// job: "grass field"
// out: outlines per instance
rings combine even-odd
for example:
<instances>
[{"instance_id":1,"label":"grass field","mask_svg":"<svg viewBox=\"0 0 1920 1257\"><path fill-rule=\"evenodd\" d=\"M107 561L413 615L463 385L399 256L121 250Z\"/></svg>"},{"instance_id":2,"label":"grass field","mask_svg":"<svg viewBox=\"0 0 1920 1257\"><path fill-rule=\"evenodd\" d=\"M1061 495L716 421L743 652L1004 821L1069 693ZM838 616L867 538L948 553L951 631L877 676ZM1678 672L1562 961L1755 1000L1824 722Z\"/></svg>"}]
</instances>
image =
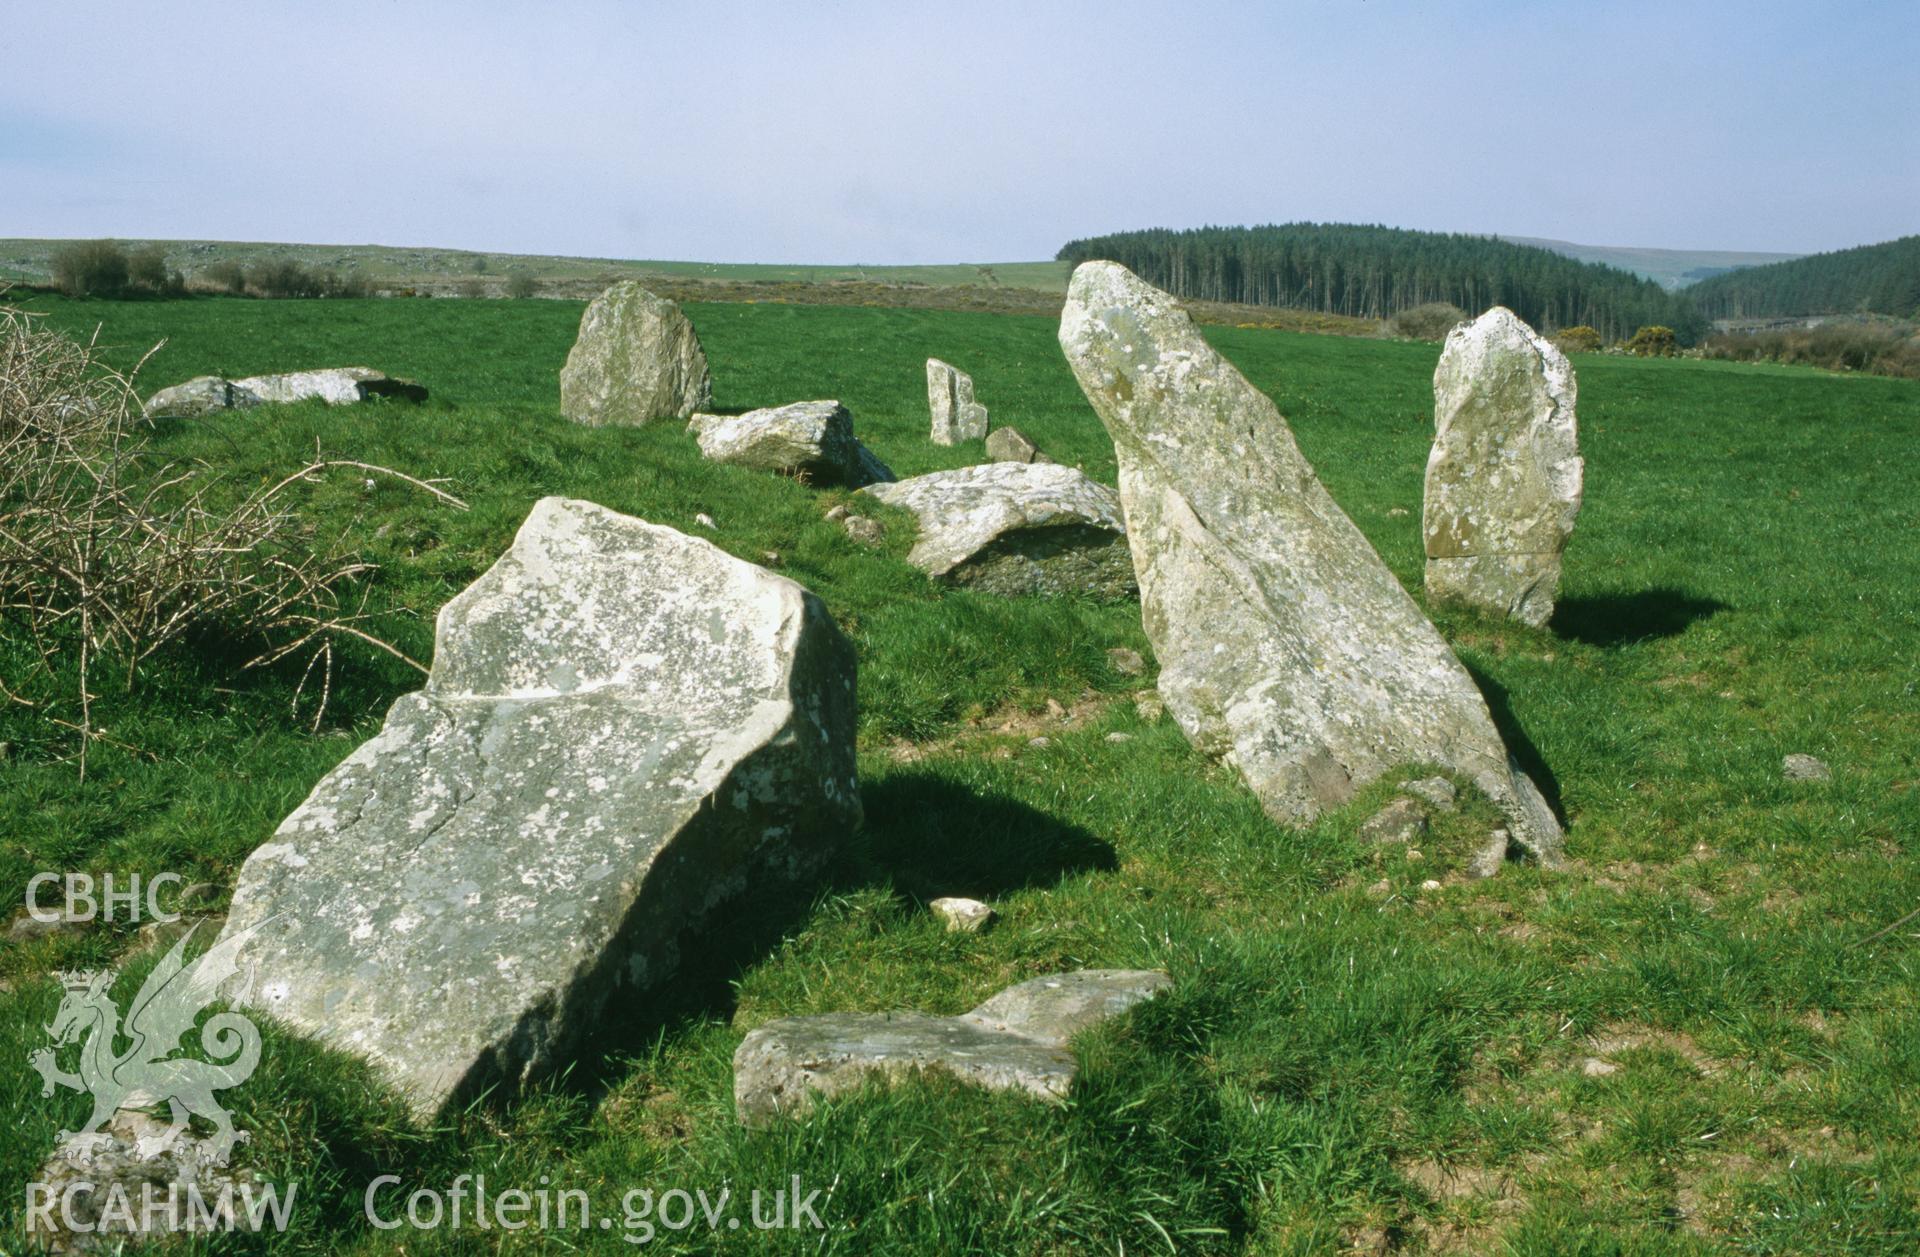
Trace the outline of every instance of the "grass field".
<instances>
[{"instance_id":1,"label":"grass field","mask_svg":"<svg viewBox=\"0 0 1920 1257\"><path fill-rule=\"evenodd\" d=\"M1354 828L1392 793L1391 779L1306 830L1276 828L1229 773L1200 759L1170 722L1142 723L1106 650L1145 647L1136 608L938 592L901 559L911 539L897 517L884 552L860 549L820 515L839 496L704 461L677 426L589 431L558 418L556 378L581 310L568 302L35 302L58 327L101 334L122 362L164 337L145 382L363 362L428 384L426 406L278 407L168 429L165 450L212 461L249 485L324 449L451 481L470 512L344 475L315 491L315 525L345 528L382 567L375 594L387 633L424 658L434 609L488 566L539 495L570 494L691 531L709 513L719 545L756 562L768 551L827 602L859 647L865 832L805 897L742 906L715 948L648 1007L619 1050L534 1093L481 1106L424 1132L350 1060L274 1035L254 1080L225 1096L252 1138L240 1163L300 1189L291 1231L222 1246L286 1252L625 1250L628 1236L375 1231L361 1217L361 1189L377 1173L436 1188L474 1172L500 1187L577 1186L609 1209L629 1188L818 1187L825 1232L661 1231L665 1251L982 1252L1911 1253L1920 1249L1920 925L1876 935L1920 903L1920 385L1786 368L1586 356L1576 361L1588 489L1556 622L1541 632L1445 612L1437 618L1569 824L1570 872L1514 865L1488 883L1458 875L1494 815L1482 800L1436 822L1419 858L1361 846ZM114 736L143 754L98 749L84 785L31 712L0 708L0 892L16 901L34 870L176 871L229 888L239 863L418 677L370 654L343 677L318 735L288 713L294 675L230 677L199 656L169 658L139 694L101 693ZM838 396L866 441L902 475L979 460L980 447L928 444L923 359L935 354L971 371L994 418L1111 484L1114 454L1055 346L1051 319L935 311L712 304L687 307L712 360L720 408ZM809 1123L746 1134L732 1120L730 1056L748 1028L782 1014L904 1007L957 1013L1015 979L1076 966L1165 966L1175 991L1081 1043L1082 1080L1059 1111L932 1084L828 1104ZM1419 597L1419 511L1437 347L1215 326L1207 336L1280 405L1336 498ZM130 935L102 927L0 954L0 1060L19 1063L0 1099L0 1250L16 1241L21 1184L86 1109L83 1096L43 1100L24 1062L59 1000L50 969L120 962ZM947 936L923 905L947 892L992 899L1003 920L979 936ZM1833 763L1831 783L1785 784L1780 757L1801 750ZM0 666L17 676L19 644L0 642Z\"/></svg>"}]
</instances>

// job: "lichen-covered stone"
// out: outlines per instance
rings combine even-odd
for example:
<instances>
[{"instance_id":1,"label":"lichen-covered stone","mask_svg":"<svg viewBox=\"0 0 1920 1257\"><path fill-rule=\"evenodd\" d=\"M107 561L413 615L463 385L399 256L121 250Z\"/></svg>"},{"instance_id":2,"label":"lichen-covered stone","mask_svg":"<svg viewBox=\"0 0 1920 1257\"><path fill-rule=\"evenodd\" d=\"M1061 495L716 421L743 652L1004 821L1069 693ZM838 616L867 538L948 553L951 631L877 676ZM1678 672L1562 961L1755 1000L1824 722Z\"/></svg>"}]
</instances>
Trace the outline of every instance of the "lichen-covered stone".
<instances>
[{"instance_id":1,"label":"lichen-covered stone","mask_svg":"<svg viewBox=\"0 0 1920 1257\"><path fill-rule=\"evenodd\" d=\"M799 402L730 416L695 413L689 423L704 456L715 461L778 474L803 476L813 483L859 486L895 481L894 473L855 437L851 413L836 400Z\"/></svg>"},{"instance_id":2,"label":"lichen-covered stone","mask_svg":"<svg viewBox=\"0 0 1920 1257\"><path fill-rule=\"evenodd\" d=\"M1434 377L1436 435L1426 471L1423 528L1426 555L1425 584L1431 599L1476 605L1538 628L1551 618L1560 581L1562 553L1575 524L1582 498L1583 462L1578 452L1573 369L1565 356L1506 308L1496 307L1472 322L1456 327L1449 334Z\"/></svg>"},{"instance_id":3,"label":"lichen-covered stone","mask_svg":"<svg viewBox=\"0 0 1920 1257\"><path fill-rule=\"evenodd\" d=\"M370 1060L424 1117L498 1079L512 1084L566 1062L612 1008L626 1004L674 970L679 940L757 878L795 878L822 860L861 817L854 763L854 654L823 606L799 584L727 555L709 542L573 499L539 501L502 559L439 612L433 670L425 688L396 701L381 732L338 765L242 868L224 937L258 927L240 962L257 972L250 1001L298 1029Z\"/></svg>"},{"instance_id":4,"label":"lichen-covered stone","mask_svg":"<svg viewBox=\"0 0 1920 1257\"><path fill-rule=\"evenodd\" d=\"M985 449L989 462L1005 462L1028 463L1052 461L1030 439L1013 427L1002 427L993 430L986 438Z\"/></svg>"},{"instance_id":5,"label":"lichen-covered stone","mask_svg":"<svg viewBox=\"0 0 1920 1257\"><path fill-rule=\"evenodd\" d=\"M236 387L235 382L209 374L158 391L145 402L144 411L149 419L174 418L195 418L227 410L249 408L261 404L262 398L243 387Z\"/></svg>"},{"instance_id":6,"label":"lichen-covered stone","mask_svg":"<svg viewBox=\"0 0 1920 1257\"><path fill-rule=\"evenodd\" d=\"M288 403L317 399L333 405L353 404L376 398L403 400L418 403L426 400L429 390L415 381L393 377L367 367L343 367L246 377L233 382L236 390L245 390L265 402Z\"/></svg>"},{"instance_id":7,"label":"lichen-covered stone","mask_svg":"<svg viewBox=\"0 0 1920 1257\"><path fill-rule=\"evenodd\" d=\"M1003 595L1080 594L1109 599L1130 597L1136 587L1119 501L1114 492L1075 469L1054 464L992 463L944 471L868 488L862 492L915 513L919 538L907 558L938 580Z\"/></svg>"},{"instance_id":8,"label":"lichen-covered stone","mask_svg":"<svg viewBox=\"0 0 1920 1257\"><path fill-rule=\"evenodd\" d=\"M897 1082L923 1072L937 1072L975 1086L1020 1093L1055 1104L1067 1097L1077 1066L1066 1044L1074 1033L1121 1013L1169 986L1168 975L1157 971L1091 970L1039 978L1008 989L960 1017L939 1017L916 1012L831 1014L778 1020L751 1031L734 1056L736 1117L745 1126L765 1126L777 1118L803 1115L817 1098L846 1094L875 1079Z\"/></svg>"},{"instance_id":9,"label":"lichen-covered stone","mask_svg":"<svg viewBox=\"0 0 1920 1257\"><path fill-rule=\"evenodd\" d=\"M675 303L652 293L635 281L623 281L608 288L587 305L577 339L560 374L561 410L568 419L591 426L638 426L661 420L684 421L711 402L711 381L707 359L691 324Z\"/></svg>"},{"instance_id":10,"label":"lichen-covered stone","mask_svg":"<svg viewBox=\"0 0 1920 1257\"><path fill-rule=\"evenodd\" d=\"M940 360L929 358L926 363L927 384L931 418L930 438L935 444L950 445L986 437L988 430L988 411L975 400L973 381L967 374Z\"/></svg>"},{"instance_id":11,"label":"lichen-covered stone","mask_svg":"<svg viewBox=\"0 0 1920 1257\"><path fill-rule=\"evenodd\" d=\"M1232 761L1272 817L1291 824L1309 820L1399 764L1432 763L1470 778L1511 817L1516 836L1546 863L1560 862L1559 824L1530 781L1514 767L1482 696L1468 673L1318 480L1275 406L1211 348L1174 300L1114 263L1089 262L1075 270L1059 335L1072 370L1115 442L1128 533L1141 591L1143 625L1160 665L1157 689L1196 747Z\"/></svg>"}]
</instances>

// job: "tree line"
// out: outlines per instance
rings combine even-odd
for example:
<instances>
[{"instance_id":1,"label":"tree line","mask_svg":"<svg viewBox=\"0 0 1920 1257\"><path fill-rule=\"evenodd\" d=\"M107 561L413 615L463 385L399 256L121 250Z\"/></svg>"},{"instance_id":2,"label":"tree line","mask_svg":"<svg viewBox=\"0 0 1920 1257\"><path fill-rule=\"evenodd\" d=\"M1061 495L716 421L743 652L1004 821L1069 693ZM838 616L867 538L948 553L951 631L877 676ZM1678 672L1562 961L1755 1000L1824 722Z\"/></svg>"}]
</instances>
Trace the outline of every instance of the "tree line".
<instances>
[{"instance_id":1,"label":"tree line","mask_svg":"<svg viewBox=\"0 0 1920 1257\"><path fill-rule=\"evenodd\" d=\"M1593 328L1609 341L1625 340L1643 325L1672 326L1682 343L1691 344L1705 331L1705 321L1689 301L1627 271L1493 238L1372 226L1302 222L1280 225L1130 231L1071 241L1056 256L1063 261L1109 260L1121 263L1145 279L1183 298L1296 308L1360 318L1386 319L1418 306L1444 302L1475 313L1502 304L1543 332L1581 325Z\"/></svg>"},{"instance_id":2,"label":"tree line","mask_svg":"<svg viewBox=\"0 0 1920 1257\"><path fill-rule=\"evenodd\" d=\"M1890 241L1739 270L1704 280L1686 292L1706 318L1740 319L1868 312L1920 320L1920 234Z\"/></svg>"}]
</instances>

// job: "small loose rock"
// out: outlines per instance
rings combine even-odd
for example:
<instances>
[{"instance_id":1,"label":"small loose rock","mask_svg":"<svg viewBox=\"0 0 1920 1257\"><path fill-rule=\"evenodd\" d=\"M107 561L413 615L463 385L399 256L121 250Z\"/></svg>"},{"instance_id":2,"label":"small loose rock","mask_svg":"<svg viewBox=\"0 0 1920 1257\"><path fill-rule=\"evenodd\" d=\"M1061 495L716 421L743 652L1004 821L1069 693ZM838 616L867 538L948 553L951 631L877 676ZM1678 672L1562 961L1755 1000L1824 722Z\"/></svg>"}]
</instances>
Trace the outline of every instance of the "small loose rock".
<instances>
[{"instance_id":1,"label":"small loose rock","mask_svg":"<svg viewBox=\"0 0 1920 1257\"><path fill-rule=\"evenodd\" d=\"M1131 676L1143 674L1146 662L1140 652L1127 647L1116 647L1108 650L1107 655L1111 666L1120 674Z\"/></svg>"},{"instance_id":2,"label":"small loose rock","mask_svg":"<svg viewBox=\"0 0 1920 1257\"><path fill-rule=\"evenodd\" d=\"M714 520L710 515L703 513L698 513L695 517L695 522L701 526L710 529L717 529L717 525Z\"/></svg>"},{"instance_id":3,"label":"small loose rock","mask_svg":"<svg viewBox=\"0 0 1920 1257\"><path fill-rule=\"evenodd\" d=\"M1832 776L1831 768L1826 762L1810 755L1795 753L1784 757L1782 769L1783 778L1790 782L1829 781Z\"/></svg>"},{"instance_id":4,"label":"small loose rock","mask_svg":"<svg viewBox=\"0 0 1920 1257\"><path fill-rule=\"evenodd\" d=\"M1132 741L1132 735L1122 731L1114 731L1105 735L1105 742L1112 743L1118 744Z\"/></svg>"},{"instance_id":5,"label":"small loose rock","mask_svg":"<svg viewBox=\"0 0 1920 1257\"><path fill-rule=\"evenodd\" d=\"M948 932L975 933L985 927L995 916L993 909L982 901L961 897L940 897L929 902L929 909L944 921Z\"/></svg>"},{"instance_id":6,"label":"small loose rock","mask_svg":"<svg viewBox=\"0 0 1920 1257\"><path fill-rule=\"evenodd\" d=\"M1407 843L1426 833L1428 829L1428 818L1418 802L1408 799L1398 799L1388 804L1361 825L1358 833L1361 840L1372 844Z\"/></svg>"},{"instance_id":7,"label":"small loose rock","mask_svg":"<svg viewBox=\"0 0 1920 1257\"><path fill-rule=\"evenodd\" d=\"M1165 702L1156 690L1140 691L1133 700L1136 713L1142 721L1149 724L1158 723L1165 714Z\"/></svg>"},{"instance_id":8,"label":"small loose rock","mask_svg":"<svg viewBox=\"0 0 1920 1257\"><path fill-rule=\"evenodd\" d=\"M1602 1077L1610 1075L1618 1071L1619 1066L1596 1057L1588 1057L1582 1063L1582 1073L1588 1077Z\"/></svg>"},{"instance_id":9,"label":"small loose rock","mask_svg":"<svg viewBox=\"0 0 1920 1257\"><path fill-rule=\"evenodd\" d=\"M873 518L858 515L848 514L841 521L848 536L858 543L865 545L875 545L883 541L885 536L885 527Z\"/></svg>"},{"instance_id":10,"label":"small loose rock","mask_svg":"<svg viewBox=\"0 0 1920 1257\"><path fill-rule=\"evenodd\" d=\"M1511 844L1510 835L1505 829L1494 829L1487 841L1470 859L1467 870L1470 878L1485 879L1497 875L1505 864Z\"/></svg>"},{"instance_id":11,"label":"small loose rock","mask_svg":"<svg viewBox=\"0 0 1920 1257\"><path fill-rule=\"evenodd\" d=\"M1457 789L1452 781L1444 777L1437 776L1402 782L1399 788L1403 791L1421 798L1438 810L1448 812L1455 809L1457 798Z\"/></svg>"}]
</instances>

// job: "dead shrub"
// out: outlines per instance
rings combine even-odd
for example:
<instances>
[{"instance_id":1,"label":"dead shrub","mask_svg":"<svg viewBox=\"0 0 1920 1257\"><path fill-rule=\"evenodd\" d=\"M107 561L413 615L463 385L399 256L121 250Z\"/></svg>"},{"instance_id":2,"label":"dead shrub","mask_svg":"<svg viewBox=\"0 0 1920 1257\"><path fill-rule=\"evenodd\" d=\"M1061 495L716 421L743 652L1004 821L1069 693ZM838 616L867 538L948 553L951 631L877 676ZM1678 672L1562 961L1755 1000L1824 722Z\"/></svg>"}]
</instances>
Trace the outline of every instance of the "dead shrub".
<instances>
[{"instance_id":1,"label":"dead shrub","mask_svg":"<svg viewBox=\"0 0 1920 1257\"><path fill-rule=\"evenodd\" d=\"M28 706L77 737L81 775L91 743L108 739L96 716L95 681L110 669L132 691L146 661L192 637L207 635L244 644L242 668L262 667L304 653L308 658L292 700L296 713L312 681L311 721L317 727L331 689L335 645L352 639L422 667L368 627L365 578L373 569L335 539L317 537L299 511L301 491L337 469L395 477L460 508L465 505L440 488L386 468L320 455L272 484L242 492L205 462L169 460L155 450L129 375L102 365L93 346L43 329L26 312L0 305L0 618L30 646L34 677L0 679L0 698Z\"/></svg>"}]
</instances>

